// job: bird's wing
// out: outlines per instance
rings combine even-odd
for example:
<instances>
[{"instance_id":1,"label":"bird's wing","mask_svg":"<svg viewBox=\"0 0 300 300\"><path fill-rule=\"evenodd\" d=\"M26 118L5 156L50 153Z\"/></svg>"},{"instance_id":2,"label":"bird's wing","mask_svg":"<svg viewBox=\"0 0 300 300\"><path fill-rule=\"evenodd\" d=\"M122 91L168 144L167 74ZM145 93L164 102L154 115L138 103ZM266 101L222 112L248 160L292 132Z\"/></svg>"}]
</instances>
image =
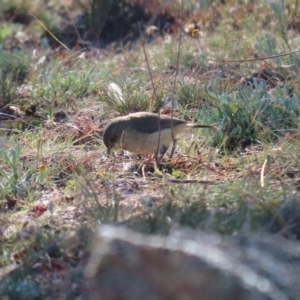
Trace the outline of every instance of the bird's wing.
<instances>
[{"instance_id":1,"label":"bird's wing","mask_svg":"<svg viewBox=\"0 0 300 300\"><path fill-rule=\"evenodd\" d=\"M159 119L155 114L154 116L150 115L146 116L148 117L138 118L131 118L132 122L132 128L142 133L149 134L159 131L159 121L160 119L160 130L166 129L172 127L170 126L174 126L185 123L184 121L177 119L174 118L171 123L171 118L163 118Z\"/></svg>"}]
</instances>

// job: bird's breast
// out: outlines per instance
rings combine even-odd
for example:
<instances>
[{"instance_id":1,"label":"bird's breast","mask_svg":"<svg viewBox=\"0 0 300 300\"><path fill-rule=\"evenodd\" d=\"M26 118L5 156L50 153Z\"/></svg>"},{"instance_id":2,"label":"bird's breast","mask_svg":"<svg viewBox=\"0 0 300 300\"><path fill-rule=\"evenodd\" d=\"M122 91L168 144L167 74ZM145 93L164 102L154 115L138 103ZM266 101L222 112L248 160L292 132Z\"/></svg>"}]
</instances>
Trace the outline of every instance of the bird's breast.
<instances>
[{"instance_id":1,"label":"bird's breast","mask_svg":"<svg viewBox=\"0 0 300 300\"><path fill-rule=\"evenodd\" d=\"M160 140L160 149L164 147L168 148L173 141L171 128L167 128L162 130L151 133L142 133L134 129L128 129L124 131L119 142L119 147L130 152L138 154L155 154L158 144L158 140ZM174 137L175 137L179 134L184 132L187 128L186 124L181 124L173 127Z\"/></svg>"}]
</instances>

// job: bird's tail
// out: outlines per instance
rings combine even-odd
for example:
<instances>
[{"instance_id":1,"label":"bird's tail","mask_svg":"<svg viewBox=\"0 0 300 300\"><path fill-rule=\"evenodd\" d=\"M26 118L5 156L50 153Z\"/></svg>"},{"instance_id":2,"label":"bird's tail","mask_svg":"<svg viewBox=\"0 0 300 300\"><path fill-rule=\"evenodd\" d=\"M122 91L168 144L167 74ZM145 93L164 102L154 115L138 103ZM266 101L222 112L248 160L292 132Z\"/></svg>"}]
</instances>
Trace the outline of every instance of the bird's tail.
<instances>
[{"instance_id":1,"label":"bird's tail","mask_svg":"<svg viewBox=\"0 0 300 300\"><path fill-rule=\"evenodd\" d=\"M191 128L207 128L215 130L219 130L218 129L215 125L207 125L199 124L191 123L187 123L187 126Z\"/></svg>"}]
</instances>

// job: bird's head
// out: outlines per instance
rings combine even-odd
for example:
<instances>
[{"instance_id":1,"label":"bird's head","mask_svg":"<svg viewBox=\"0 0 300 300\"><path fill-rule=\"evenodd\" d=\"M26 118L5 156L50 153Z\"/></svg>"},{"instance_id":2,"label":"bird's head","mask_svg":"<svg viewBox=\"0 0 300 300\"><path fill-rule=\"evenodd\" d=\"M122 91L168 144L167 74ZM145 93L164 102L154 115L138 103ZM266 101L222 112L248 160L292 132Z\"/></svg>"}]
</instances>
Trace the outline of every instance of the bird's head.
<instances>
[{"instance_id":1,"label":"bird's head","mask_svg":"<svg viewBox=\"0 0 300 300\"><path fill-rule=\"evenodd\" d=\"M118 144L120 140L122 135L122 131L119 128L118 124L112 123L113 124L109 124L105 129L103 136L103 141L105 145L107 148L107 154L110 154L111 149L115 148Z\"/></svg>"}]
</instances>

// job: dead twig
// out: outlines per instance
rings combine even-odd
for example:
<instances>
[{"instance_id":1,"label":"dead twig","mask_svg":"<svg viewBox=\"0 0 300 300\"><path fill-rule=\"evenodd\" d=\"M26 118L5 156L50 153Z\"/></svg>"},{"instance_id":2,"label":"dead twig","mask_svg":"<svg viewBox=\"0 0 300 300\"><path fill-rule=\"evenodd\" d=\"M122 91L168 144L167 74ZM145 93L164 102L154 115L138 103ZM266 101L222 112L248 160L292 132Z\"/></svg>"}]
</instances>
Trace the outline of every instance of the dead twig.
<instances>
[{"instance_id":1,"label":"dead twig","mask_svg":"<svg viewBox=\"0 0 300 300\"><path fill-rule=\"evenodd\" d=\"M264 177L265 169L268 159L265 159L265 160L262 166L260 177L261 187L264 187Z\"/></svg>"},{"instance_id":2,"label":"dead twig","mask_svg":"<svg viewBox=\"0 0 300 300\"><path fill-rule=\"evenodd\" d=\"M203 180L191 179L187 180L175 179L168 179L169 182L174 183L188 184L193 183L203 184L212 185L216 185L224 183L224 182L211 181L207 180Z\"/></svg>"},{"instance_id":3,"label":"dead twig","mask_svg":"<svg viewBox=\"0 0 300 300\"><path fill-rule=\"evenodd\" d=\"M208 58L207 60L216 62L231 63L240 63L256 61L271 59L286 56L291 55L300 52L300 49L297 49L297 50L280 54L276 55L268 56L260 58L247 59L241 60L220 60L212 59Z\"/></svg>"}]
</instances>

